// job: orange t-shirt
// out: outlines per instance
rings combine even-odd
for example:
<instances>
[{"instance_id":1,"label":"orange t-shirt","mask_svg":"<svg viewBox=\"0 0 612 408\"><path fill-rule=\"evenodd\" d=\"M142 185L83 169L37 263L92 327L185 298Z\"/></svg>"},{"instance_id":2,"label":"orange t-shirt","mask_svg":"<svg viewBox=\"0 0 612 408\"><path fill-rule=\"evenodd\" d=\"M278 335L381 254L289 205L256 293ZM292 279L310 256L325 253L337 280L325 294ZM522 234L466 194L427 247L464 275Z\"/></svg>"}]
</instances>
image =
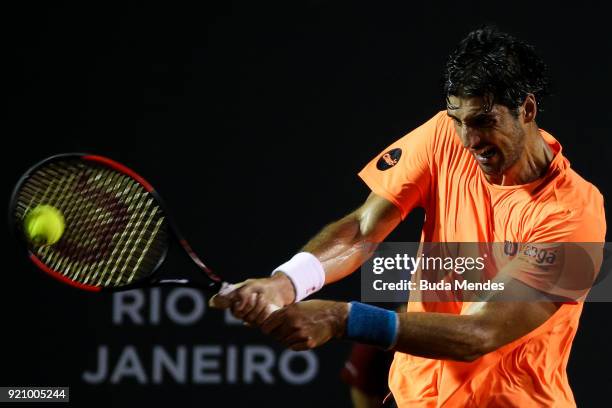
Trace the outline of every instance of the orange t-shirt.
<instances>
[{"instance_id":1,"label":"orange t-shirt","mask_svg":"<svg viewBox=\"0 0 612 408\"><path fill-rule=\"evenodd\" d=\"M561 153L561 145L547 132L539 130L555 155L545 176L526 185L502 186L489 183L472 155L462 145L451 120L443 110L427 122L390 146L368 164L359 174L373 192L389 200L400 209L402 220L416 205L425 208L426 218L421 237L422 242L500 242L523 243L604 242L606 229L603 198L599 191L570 168L569 162ZM576 333L583 303L576 302L562 305L552 317L532 332L472 362L430 359L397 352L390 370L389 385L399 407L474 407L497 406L511 407L542 406L566 407L575 405L566 370L571 344ZM407 305L410 312L438 312L459 314L465 313L469 302L411 302ZM538 274L527 269L514 277L533 287L546 291Z\"/></svg>"}]
</instances>

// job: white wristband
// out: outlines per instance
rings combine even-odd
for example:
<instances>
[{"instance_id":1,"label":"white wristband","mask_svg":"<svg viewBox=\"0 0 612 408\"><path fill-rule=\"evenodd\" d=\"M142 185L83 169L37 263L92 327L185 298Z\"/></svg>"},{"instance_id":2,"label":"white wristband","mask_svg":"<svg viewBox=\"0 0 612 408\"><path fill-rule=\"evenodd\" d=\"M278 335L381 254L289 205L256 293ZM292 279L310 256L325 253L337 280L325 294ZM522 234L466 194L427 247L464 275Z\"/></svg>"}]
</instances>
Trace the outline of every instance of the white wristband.
<instances>
[{"instance_id":1,"label":"white wristband","mask_svg":"<svg viewBox=\"0 0 612 408\"><path fill-rule=\"evenodd\" d=\"M313 254L306 252L300 252L294 256L290 260L276 268L272 273L272 275L278 272L282 272L288 276L294 287L296 294L295 302L300 301L323 287L325 282L325 273L321 263Z\"/></svg>"}]
</instances>

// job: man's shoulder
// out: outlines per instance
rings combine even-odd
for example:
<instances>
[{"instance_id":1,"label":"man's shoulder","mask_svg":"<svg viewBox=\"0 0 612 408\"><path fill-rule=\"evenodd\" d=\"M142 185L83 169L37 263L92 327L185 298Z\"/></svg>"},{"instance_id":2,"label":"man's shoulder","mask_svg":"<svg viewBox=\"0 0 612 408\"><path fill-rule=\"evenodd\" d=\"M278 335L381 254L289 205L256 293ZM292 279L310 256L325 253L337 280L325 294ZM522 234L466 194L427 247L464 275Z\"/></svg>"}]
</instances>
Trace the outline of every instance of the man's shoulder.
<instances>
[{"instance_id":1,"label":"man's shoulder","mask_svg":"<svg viewBox=\"0 0 612 408\"><path fill-rule=\"evenodd\" d=\"M583 178L574 169L568 168L561 177L554 180L551 192L538 200L534 209L539 207L532 215L533 219L538 221L534 223L535 229L550 228L567 231L567 236L572 236L576 239L580 236L585 242L602 240L605 235L606 222L605 217L603 197L597 187Z\"/></svg>"},{"instance_id":2,"label":"man's shoulder","mask_svg":"<svg viewBox=\"0 0 612 408\"><path fill-rule=\"evenodd\" d=\"M573 169L569 168L558 182L555 189L557 202L565 207L580 208L603 207L603 196L597 187L593 184L585 179Z\"/></svg>"}]
</instances>

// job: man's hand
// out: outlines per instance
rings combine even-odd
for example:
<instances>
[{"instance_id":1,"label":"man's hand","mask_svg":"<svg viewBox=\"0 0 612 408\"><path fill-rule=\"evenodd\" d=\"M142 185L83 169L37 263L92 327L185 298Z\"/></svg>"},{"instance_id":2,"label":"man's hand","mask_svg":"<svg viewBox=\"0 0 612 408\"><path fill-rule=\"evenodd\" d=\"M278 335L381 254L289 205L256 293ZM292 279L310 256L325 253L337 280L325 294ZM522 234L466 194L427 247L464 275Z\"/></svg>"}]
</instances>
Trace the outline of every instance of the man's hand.
<instances>
[{"instance_id":1,"label":"man's hand","mask_svg":"<svg viewBox=\"0 0 612 408\"><path fill-rule=\"evenodd\" d=\"M311 300L293 304L273 313L269 317L260 327L263 332L270 335L287 347L297 351L311 349L322 345L333 338L340 338L344 335L349 308L348 303L319 300Z\"/></svg>"},{"instance_id":2,"label":"man's hand","mask_svg":"<svg viewBox=\"0 0 612 408\"><path fill-rule=\"evenodd\" d=\"M279 272L269 278L253 279L249 279L236 285L236 289L226 294L218 294L210 299L210 307L223 309L230 308L232 313L235 317L243 320L248 324L254 326L258 326L276 309L292 303L295 297L295 292L292 284L287 276Z\"/></svg>"}]
</instances>

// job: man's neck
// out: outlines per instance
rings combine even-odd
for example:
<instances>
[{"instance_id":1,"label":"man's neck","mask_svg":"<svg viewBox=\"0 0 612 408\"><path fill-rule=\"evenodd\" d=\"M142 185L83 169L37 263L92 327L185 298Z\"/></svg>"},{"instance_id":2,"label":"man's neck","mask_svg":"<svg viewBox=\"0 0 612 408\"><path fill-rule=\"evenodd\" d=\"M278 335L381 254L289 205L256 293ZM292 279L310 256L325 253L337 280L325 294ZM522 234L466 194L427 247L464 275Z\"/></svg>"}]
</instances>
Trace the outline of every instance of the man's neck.
<instances>
[{"instance_id":1,"label":"man's neck","mask_svg":"<svg viewBox=\"0 0 612 408\"><path fill-rule=\"evenodd\" d=\"M554 156L553 152L540 133L538 127L534 124L530 128L527 135L523 151L518 160L500 176L490 176L489 181L493 183L506 186L526 184L544 176Z\"/></svg>"}]
</instances>

